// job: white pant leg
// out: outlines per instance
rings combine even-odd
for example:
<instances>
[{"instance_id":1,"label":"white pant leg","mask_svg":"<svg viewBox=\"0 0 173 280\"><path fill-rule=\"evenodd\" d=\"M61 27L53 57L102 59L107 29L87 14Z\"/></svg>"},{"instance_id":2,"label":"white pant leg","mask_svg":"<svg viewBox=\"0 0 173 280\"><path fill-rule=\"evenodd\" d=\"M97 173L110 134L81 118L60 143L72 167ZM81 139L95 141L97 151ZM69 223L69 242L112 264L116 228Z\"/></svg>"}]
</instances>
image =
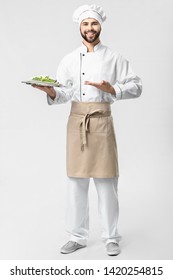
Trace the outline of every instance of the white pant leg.
<instances>
[{"instance_id":1,"label":"white pant leg","mask_svg":"<svg viewBox=\"0 0 173 280\"><path fill-rule=\"evenodd\" d=\"M118 178L114 177L116 178L102 178L104 179L97 178L93 178L96 188L98 196L98 209L102 227L102 240L107 244L111 242L116 242L118 243L120 239L120 235L118 233L117 226L119 213L118 192Z\"/></svg>"},{"instance_id":2,"label":"white pant leg","mask_svg":"<svg viewBox=\"0 0 173 280\"><path fill-rule=\"evenodd\" d=\"M86 245L88 238L89 232L88 234L89 228L89 213L88 200L89 178L80 178L68 177L67 192L67 197L66 218L67 232L70 233L70 240L74 241L82 245Z\"/></svg>"}]
</instances>

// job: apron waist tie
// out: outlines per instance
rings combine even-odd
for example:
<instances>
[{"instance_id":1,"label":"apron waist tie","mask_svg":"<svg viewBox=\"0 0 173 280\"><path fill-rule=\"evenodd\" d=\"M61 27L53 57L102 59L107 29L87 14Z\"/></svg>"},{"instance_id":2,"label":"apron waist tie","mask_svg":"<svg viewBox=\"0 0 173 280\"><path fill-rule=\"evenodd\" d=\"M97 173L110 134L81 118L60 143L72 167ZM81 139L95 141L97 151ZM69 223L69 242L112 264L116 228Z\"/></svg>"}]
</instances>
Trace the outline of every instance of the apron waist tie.
<instances>
[{"instance_id":1,"label":"apron waist tie","mask_svg":"<svg viewBox=\"0 0 173 280\"><path fill-rule=\"evenodd\" d=\"M87 145L87 132L89 131L89 127L90 119L91 118L106 117L111 115L111 112L109 111L104 111L100 109L97 109L90 113L85 114L87 115L82 115L82 116L80 119L80 131L81 147L81 151L85 151L84 150L85 145ZM77 115L78 114L71 113L72 115L81 116L81 115Z\"/></svg>"}]
</instances>

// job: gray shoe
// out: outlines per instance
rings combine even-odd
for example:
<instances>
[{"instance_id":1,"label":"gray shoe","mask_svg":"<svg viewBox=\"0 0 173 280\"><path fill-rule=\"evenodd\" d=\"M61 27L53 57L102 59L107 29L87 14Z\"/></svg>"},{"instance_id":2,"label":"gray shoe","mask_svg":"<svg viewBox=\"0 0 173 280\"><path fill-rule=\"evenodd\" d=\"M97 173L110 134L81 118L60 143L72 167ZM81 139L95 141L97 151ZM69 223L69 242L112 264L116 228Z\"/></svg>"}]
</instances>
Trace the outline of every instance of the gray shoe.
<instances>
[{"instance_id":1,"label":"gray shoe","mask_svg":"<svg viewBox=\"0 0 173 280\"><path fill-rule=\"evenodd\" d=\"M106 245L107 254L110 256L115 256L119 254L120 254L121 251L119 247L118 243L111 242Z\"/></svg>"},{"instance_id":2,"label":"gray shoe","mask_svg":"<svg viewBox=\"0 0 173 280\"><path fill-rule=\"evenodd\" d=\"M85 245L81 245L76 242L72 241L67 242L61 249L60 252L63 254L68 254L73 252L79 249L86 247Z\"/></svg>"}]
</instances>

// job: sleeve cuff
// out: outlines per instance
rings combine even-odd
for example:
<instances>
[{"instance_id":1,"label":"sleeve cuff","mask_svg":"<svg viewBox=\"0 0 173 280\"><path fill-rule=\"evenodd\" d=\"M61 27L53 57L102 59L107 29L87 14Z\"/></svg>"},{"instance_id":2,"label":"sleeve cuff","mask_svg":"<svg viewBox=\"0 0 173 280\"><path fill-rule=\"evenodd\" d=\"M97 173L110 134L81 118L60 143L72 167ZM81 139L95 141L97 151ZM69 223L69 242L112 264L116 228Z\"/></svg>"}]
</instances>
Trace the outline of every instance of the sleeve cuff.
<instances>
[{"instance_id":1,"label":"sleeve cuff","mask_svg":"<svg viewBox=\"0 0 173 280\"><path fill-rule=\"evenodd\" d=\"M113 89L114 88L116 93L115 98L117 100L121 100L122 98L122 92L121 88L117 85L113 85Z\"/></svg>"},{"instance_id":2,"label":"sleeve cuff","mask_svg":"<svg viewBox=\"0 0 173 280\"><path fill-rule=\"evenodd\" d=\"M56 92L56 96L54 100L48 95L47 96L47 101L49 105L52 105L58 103L59 95L58 91L54 88Z\"/></svg>"}]
</instances>

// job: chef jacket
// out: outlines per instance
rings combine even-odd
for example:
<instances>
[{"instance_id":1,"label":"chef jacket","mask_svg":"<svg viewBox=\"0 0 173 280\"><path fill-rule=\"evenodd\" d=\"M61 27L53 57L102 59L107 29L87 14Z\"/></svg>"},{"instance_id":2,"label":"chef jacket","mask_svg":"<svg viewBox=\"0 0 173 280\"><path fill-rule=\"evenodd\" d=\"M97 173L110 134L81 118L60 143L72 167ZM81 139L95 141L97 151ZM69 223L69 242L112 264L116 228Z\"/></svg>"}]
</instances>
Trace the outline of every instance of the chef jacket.
<instances>
[{"instance_id":1,"label":"chef jacket","mask_svg":"<svg viewBox=\"0 0 173 280\"><path fill-rule=\"evenodd\" d=\"M48 102L49 105L64 103L70 100L77 102L107 102L112 103L116 100L134 98L140 96L142 89L141 79L134 73L128 61L119 54L116 53L106 46L105 47L100 41L94 48L94 52L87 52L87 48L84 44L63 58L58 67L56 80L62 85L55 88L56 96L54 100L47 96ZM113 87L116 93L115 95L105 92L93 86L84 84L85 81L100 82L103 80L108 81Z\"/></svg>"}]
</instances>

